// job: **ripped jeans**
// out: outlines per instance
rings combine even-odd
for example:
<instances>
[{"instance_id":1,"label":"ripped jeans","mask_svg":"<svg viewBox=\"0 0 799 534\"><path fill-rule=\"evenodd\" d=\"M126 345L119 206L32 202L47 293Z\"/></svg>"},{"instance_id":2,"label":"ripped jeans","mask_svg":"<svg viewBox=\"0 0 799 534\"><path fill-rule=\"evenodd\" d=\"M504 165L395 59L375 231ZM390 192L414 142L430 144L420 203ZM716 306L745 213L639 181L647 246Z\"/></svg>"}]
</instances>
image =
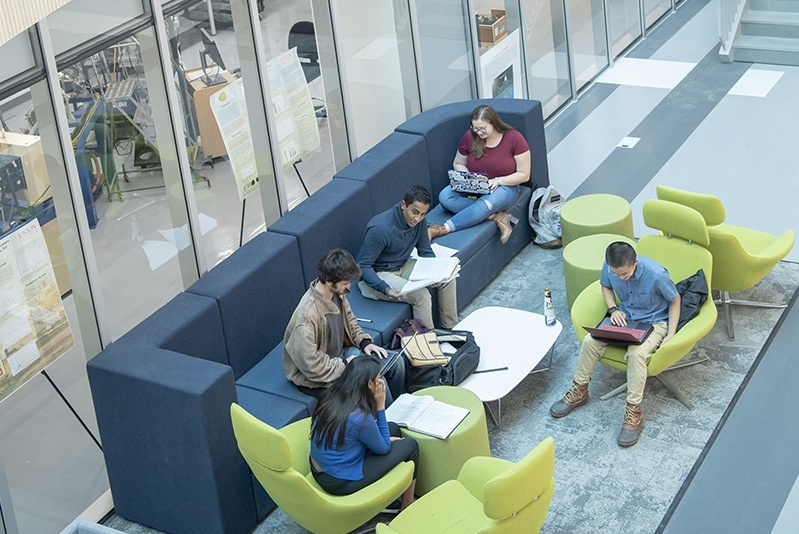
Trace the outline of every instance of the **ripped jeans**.
<instances>
[{"instance_id":1,"label":"ripped jeans","mask_svg":"<svg viewBox=\"0 0 799 534\"><path fill-rule=\"evenodd\" d=\"M520 185L513 186L500 186L491 193L480 197L476 200L472 200L468 197L452 190L451 186L446 186L439 195L439 201L444 208L456 214L446 222L452 231L465 228L475 225L484 220L490 215L510 208L521 195Z\"/></svg>"}]
</instances>

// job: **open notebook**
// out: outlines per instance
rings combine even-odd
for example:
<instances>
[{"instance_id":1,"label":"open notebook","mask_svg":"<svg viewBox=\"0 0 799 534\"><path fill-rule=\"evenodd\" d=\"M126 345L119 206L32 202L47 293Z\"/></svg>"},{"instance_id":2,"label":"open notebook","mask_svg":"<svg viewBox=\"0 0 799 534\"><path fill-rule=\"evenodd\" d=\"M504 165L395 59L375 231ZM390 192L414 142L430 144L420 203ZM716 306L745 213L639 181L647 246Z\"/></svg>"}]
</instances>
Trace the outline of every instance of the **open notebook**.
<instances>
[{"instance_id":1,"label":"open notebook","mask_svg":"<svg viewBox=\"0 0 799 534\"><path fill-rule=\"evenodd\" d=\"M446 439L469 414L468 409L437 401L432 396L403 394L386 409L387 420L394 422L400 426L419 433L429 435L441 439Z\"/></svg>"}]
</instances>

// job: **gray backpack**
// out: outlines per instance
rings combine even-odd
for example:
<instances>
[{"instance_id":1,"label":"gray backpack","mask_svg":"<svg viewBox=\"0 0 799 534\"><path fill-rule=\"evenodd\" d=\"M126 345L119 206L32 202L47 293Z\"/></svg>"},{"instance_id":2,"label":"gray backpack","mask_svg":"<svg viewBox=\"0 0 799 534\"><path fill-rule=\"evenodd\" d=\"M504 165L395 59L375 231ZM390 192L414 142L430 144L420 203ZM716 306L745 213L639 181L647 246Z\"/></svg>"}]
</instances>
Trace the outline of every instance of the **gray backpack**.
<instances>
[{"instance_id":1,"label":"gray backpack","mask_svg":"<svg viewBox=\"0 0 799 534\"><path fill-rule=\"evenodd\" d=\"M545 188L538 188L533 192L529 206L528 219L530 225L536 234L534 242L543 248L552 249L562 247L561 235L560 210L566 199L551 185Z\"/></svg>"}]
</instances>

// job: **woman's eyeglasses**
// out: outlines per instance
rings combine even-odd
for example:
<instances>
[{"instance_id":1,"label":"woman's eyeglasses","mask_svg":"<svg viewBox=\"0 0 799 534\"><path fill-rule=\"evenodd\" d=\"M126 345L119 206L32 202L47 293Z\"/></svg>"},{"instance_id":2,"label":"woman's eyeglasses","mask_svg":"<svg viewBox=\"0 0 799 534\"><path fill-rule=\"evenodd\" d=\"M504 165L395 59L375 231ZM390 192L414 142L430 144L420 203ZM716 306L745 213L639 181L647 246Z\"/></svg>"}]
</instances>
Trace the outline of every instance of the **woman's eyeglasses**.
<instances>
[{"instance_id":1,"label":"woman's eyeglasses","mask_svg":"<svg viewBox=\"0 0 799 534\"><path fill-rule=\"evenodd\" d=\"M479 134L480 133L486 133L487 131L487 127L478 127L472 126L471 129L474 132Z\"/></svg>"}]
</instances>

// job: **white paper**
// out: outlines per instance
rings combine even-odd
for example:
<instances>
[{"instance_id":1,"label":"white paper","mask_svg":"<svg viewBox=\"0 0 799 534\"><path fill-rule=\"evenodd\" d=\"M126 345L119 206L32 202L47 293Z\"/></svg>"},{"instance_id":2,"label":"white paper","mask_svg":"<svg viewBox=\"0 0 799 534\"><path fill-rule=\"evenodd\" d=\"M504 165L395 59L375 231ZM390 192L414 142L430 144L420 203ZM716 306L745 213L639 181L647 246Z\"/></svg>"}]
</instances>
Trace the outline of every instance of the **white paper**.
<instances>
[{"instance_id":1,"label":"white paper","mask_svg":"<svg viewBox=\"0 0 799 534\"><path fill-rule=\"evenodd\" d=\"M431 243L431 247L434 253L437 258L442 258L451 257L458 253L458 249L456 249L444 246L437 243ZM419 259L418 251L414 246L409 259Z\"/></svg>"},{"instance_id":2,"label":"white paper","mask_svg":"<svg viewBox=\"0 0 799 534\"><path fill-rule=\"evenodd\" d=\"M9 366L12 376L19 373L34 362L40 357L40 354L35 341L31 341L18 350L7 358L7 362Z\"/></svg>"}]
</instances>

